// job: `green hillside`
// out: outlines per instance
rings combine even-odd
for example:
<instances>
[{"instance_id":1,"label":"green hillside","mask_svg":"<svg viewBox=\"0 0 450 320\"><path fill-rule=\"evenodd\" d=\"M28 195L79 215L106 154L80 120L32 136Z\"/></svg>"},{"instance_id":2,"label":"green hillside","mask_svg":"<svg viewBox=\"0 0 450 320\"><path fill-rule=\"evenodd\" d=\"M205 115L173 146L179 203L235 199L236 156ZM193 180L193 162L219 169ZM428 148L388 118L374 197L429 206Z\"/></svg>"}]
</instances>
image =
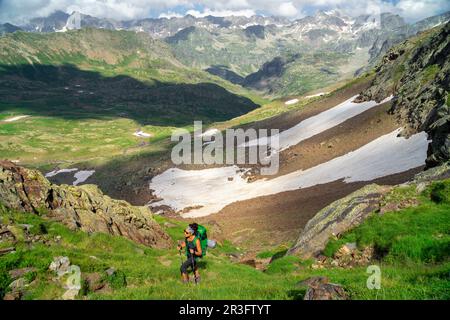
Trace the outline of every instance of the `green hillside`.
<instances>
[{"instance_id":1,"label":"green hillside","mask_svg":"<svg viewBox=\"0 0 450 320\"><path fill-rule=\"evenodd\" d=\"M295 39L291 36L281 36L278 29L274 26L267 26L263 37L248 36L244 30L223 30L219 33L211 32L201 28L192 27L182 30L175 35L166 39L177 58L185 64L201 69L212 69L211 73L217 74L217 65L223 70L219 73L226 79L238 79L244 77L243 86L259 90L263 93L272 96L279 97L302 94L316 89L323 88L330 84L340 80L352 78L355 72L366 65L369 58L368 48L348 52L344 50L337 50L331 45L318 48L306 42ZM282 60L282 67L272 65L278 60Z\"/></svg>"},{"instance_id":2,"label":"green hillside","mask_svg":"<svg viewBox=\"0 0 450 320\"><path fill-rule=\"evenodd\" d=\"M433 184L420 194L416 192L416 186L395 188L387 199L387 203L416 200L420 202L419 206L381 215L375 215L360 226L342 236L339 240L330 242L325 252L330 256L344 243L355 240L359 247L375 246L384 253L371 263L380 266L382 271L381 290L367 290L366 282L369 275L364 266L351 268L335 267L315 268L312 261L303 261L293 256L283 256L287 247L283 247L258 254L260 258L272 258L272 263L263 271L237 262L231 258L242 252L225 241L216 248L209 250L201 265L202 282L197 287L193 284L183 285L179 278L180 257L175 248L171 250L151 249L122 238L98 233L91 234L71 231L60 224L36 215L12 212L4 208L0 209L0 223L14 232L19 241L15 243L7 241L0 242L0 249L15 246L15 252L0 256L0 297L11 290L7 287L12 281L9 271L29 267L35 268L24 276L28 284L23 299L59 299L65 291L60 282L51 280L56 276L48 268L54 257L67 256L72 264L80 267L83 281L78 299L279 299L302 299L306 289L298 286L298 282L313 276L328 276L331 282L341 284L351 299L449 299L450 277L450 263L448 214L450 210L450 179ZM158 221L173 239L175 244L182 236L184 223L156 217ZM108 286L102 290L93 290L87 279L94 278ZM112 267L116 270L113 276L107 276L104 271ZM210 237L214 239L214 227L210 226ZM29 231L23 231L26 225L31 225Z\"/></svg>"},{"instance_id":3,"label":"green hillside","mask_svg":"<svg viewBox=\"0 0 450 320\"><path fill-rule=\"evenodd\" d=\"M84 29L63 33L40 34L17 32L0 38L0 148L2 154L5 158L44 163L52 159L88 159L92 157L120 154L129 149L141 149L148 145L148 138L144 141L131 135L140 128L151 135L154 143L169 135L172 127L190 127L195 119L209 123L228 120L247 113L265 101L249 91L202 71L188 68L177 61L166 44L141 33L92 29ZM19 115L28 115L28 119L14 122L1 122ZM83 142L75 146L75 142Z\"/></svg>"}]
</instances>

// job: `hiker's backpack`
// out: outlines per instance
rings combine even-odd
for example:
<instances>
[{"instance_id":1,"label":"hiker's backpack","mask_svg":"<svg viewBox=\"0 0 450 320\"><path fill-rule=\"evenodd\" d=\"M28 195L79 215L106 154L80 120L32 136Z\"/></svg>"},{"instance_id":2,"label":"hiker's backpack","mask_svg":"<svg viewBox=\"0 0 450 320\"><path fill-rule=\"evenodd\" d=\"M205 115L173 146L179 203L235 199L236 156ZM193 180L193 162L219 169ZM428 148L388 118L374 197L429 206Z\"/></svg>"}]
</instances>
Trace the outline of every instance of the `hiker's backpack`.
<instances>
[{"instance_id":1,"label":"hiker's backpack","mask_svg":"<svg viewBox=\"0 0 450 320\"><path fill-rule=\"evenodd\" d=\"M207 231L205 227L201 225L198 225L196 235L199 239L201 244L202 252L202 257L206 255L207 247L208 249L208 244Z\"/></svg>"}]
</instances>

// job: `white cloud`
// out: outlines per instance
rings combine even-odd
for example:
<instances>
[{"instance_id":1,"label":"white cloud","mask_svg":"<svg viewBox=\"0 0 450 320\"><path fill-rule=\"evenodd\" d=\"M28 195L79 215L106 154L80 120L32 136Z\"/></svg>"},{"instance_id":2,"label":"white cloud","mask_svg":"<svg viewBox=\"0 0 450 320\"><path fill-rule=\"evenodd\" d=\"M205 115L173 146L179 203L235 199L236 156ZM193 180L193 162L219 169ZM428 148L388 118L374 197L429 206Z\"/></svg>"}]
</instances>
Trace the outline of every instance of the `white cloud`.
<instances>
[{"instance_id":1,"label":"white cloud","mask_svg":"<svg viewBox=\"0 0 450 320\"><path fill-rule=\"evenodd\" d=\"M36 17L47 16L57 10L60 10L69 13L75 11L79 11L85 14L105 18L110 18L120 20L143 18L149 17L151 10L158 11L164 11L179 5L191 6L192 1L186 0L92 0L0 0L0 21L7 21L15 23L25 21L32 17Z\"/></svg>"},{"instance_id":2,"label":"white cloud","mask_svg":"<svg viewBox=\"0 0 450 320\"><path fill-rule=\"evenodd\" d=\"M167 19L174 18L180 18L184 16L181 14L170 11L168 11L168 12L160 14L159 17L160 18L169 18Z\"/></svg>"},{"instance_id":3,"label":"white cloud","mask_svg":"<svg viewBox=\"0 0 450 320\"><path fill-rule=\"evenodd\" d=\"M355 16L361 14L375 14L387 11L400 14L408 20L417 20L450 10L450 0L444 0L355 0L227 0L0 0L0 21L17 23L36 16L46 16L56 10L60 10L70 13L75 10L94 16L124 20L149 17L150 13L162 13L161 16L169 17L176 16L189 12L194 15L201 16L210 14L223 16L236 15L251 15L258 11L270 15L278 15L293 18L303 17L305 11L312 14L314 10L325 10L338 9L349 15ZM185 8L186 12L179 12L179 8Z\"/></svg>"},{"instance_id":4,"label":"white cloud","mask_svg":"<svg viewBox=\"0 0 450 320\"><path fill-rule=\"evenodd\" d=\"M255 11L251 10L252 9L239 10L233 11L235 10L212 10L207 8L201 12L196 10L188 10L187 13L195 17L202 17L209 16L209 15L218 17L237 16L241 16L250 17L254 15L255 15Z\"/></svg>"},{"instance_id":5,"label":"white cloud","mask_svg":"<svg viewBox=\"0 0 450 320\"><path fill-rule=\"evenodd\" d=\"M432 16L440 12L444 12L450 10L450 1L446 0L423 0L419 1L415 0L402 0L395 6L400 10L400 14L410 19L415 20L422 19L427 17Z\"/></svg>"},{"instance_id":6,"label":"white cloud","mask_svg":"<svg viewBox=\"0 0 450 320\"><path fill-rule=\"evenodd\" d=\"M277 14L284 17L296 17L298 14L298 10L294 5L292 2L285 2L280 5Z\"/></svg>"}]
</instances>

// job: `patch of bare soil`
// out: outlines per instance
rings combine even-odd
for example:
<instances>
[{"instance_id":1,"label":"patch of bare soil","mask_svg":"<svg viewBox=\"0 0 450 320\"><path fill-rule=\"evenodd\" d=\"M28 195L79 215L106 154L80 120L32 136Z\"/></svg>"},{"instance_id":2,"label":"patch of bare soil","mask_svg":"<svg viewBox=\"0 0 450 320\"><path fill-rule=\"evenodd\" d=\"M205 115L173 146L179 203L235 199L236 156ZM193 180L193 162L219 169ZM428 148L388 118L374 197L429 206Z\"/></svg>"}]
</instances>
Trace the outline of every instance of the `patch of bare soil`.
<instances>
[{"instance_id":1,"label":"patch of bare soil","mask_svg":"<svg viewBox=\"0 0 450 320\"><path fill-rule=\"evenodd\" d=\"M406 172L385 177L368 182L346 183L339 181L298 190L237 202L226 207L218 213L196 220L200 223L212 223L220 226L221 234L217 237L228 239L234 244L250 252L258 252L275 247L279 245L295 241L303 227L317 212L333 202L371 183L376 183L386 185L394 185L406 182L424 168L420 167Z\"/></svg>"},{"instance_id":2,"label":"patch of bare soil","mask_svg":"<svg viewBox=\"0 0 450 320\"><path fill-rule=\"evenodd\" d=\"M249 128L260 129L278 129L281 131L286 130L296 125L300 122L334 107L355 95L357 95L364 90L369 87L370 80L368 77L367 81L363 81L355 85L345 88L340 89L334 92L329 96L309 103L300 109L282 114L275 117L242 126L243 129Z\"/></svg>"},{"instance_id":3,"label":"patch of bare soil","mask_svg":"<svg viewBox=\"0 0 450 320\"><path fill-rule=\"evenodd\" d=\"M396 122L395 118L387 113L391 103L389 102L373 108L352 118L337 126L327 130L281 152L280 157L280 169L277 174L269 178L274 178L301 169L307 169L354 151L376 139L397 129L401 125ZM261 178L261 176L258 176L254 178ZM263 176L262 178L267 178L267 176Z\"/></svg>"},{"instance_id":4,"label":"patch of bare soil","mask_svg":"<svg viewBox=\"0 0 450 320\"><path fill-rule=\"evenodd\" d=\"M293 147L283 151L280 156L280 170L278 174L270 177L273 178L298 169L305 169L342 155L350 151L354 150L380 136L397 128L394 124L394 118L390 116L386 113L390 104L385 104L374 108L377 112L371 109L364 115L360 115L345 122L335 128L330 129L323 133L310 138ZM368 85L369 79L356 85L338 90L330 96L310 103L298 110L288 112L272 118L245 125L240 127L245 130L249 128L260 129L279 129L280 132L286 130L311 117L317 115L334 107L363 91ZM362 137L356 140L351 144L347 144L343 141L340 141L341 137L348 134L352 135L363 128L358 134L367 132L367 137ZM180 165L179 168L186 170L199 170L208 168L221 167L222 165L193 165ZM252 179L258 179L259 165L244 164L239 167L248 168L252 168ZM339 136L335 142L342 142L341 144L337 143L333 150L328 150L331 142L327 142L339 132ZM224 145L226 142L226 137L224 137ZM318 155L312 154L319 151ZM348 133L344 130L352 130ZM316 148L320 144L321 149ZM375 121L372 119L378 117ZM379 123L383 120L383 124ZM323 147L325 143L327 147Z\"/></svg>"}]
</instances>

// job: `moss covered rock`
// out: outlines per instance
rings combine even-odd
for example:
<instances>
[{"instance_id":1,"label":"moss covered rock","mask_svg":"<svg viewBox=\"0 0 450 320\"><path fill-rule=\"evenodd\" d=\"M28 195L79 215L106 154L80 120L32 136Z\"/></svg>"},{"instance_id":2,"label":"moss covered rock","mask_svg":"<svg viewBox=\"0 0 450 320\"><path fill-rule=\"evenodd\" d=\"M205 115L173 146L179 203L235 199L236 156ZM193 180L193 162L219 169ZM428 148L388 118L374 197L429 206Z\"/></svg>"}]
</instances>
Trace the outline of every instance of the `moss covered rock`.
<instances>
[{"instance_id":1,"label":"moss covered rock","mask_svg":"<svg viewBox=\"0 0 450 320\"><path fill-rule=\"evenodd\" d=\"M325 247L327 242L332 236L336 236L360 224L373 212L379 209L381 200L384 195L392 188L380 186L375 184L371 184L341 199L334 202L317 213L307 224L293 247L287 253L297 255L304 259L310 258L321 252Z\"/></svg>"},{"instance_id":2,"label":"moss covered rock","mask_svg":"<svg viewBox=\"0 0 450 320\"><path fill-rule=\"evenodd\" d=\"M39 171L27 169L6 161L0 161L0 202L8 208L38 214L45 213L50 218L60 221L74 230L80 229L86 232L102 232L122 236L151 247L167 247L171 245L170 238L153 218L148 208L144 207L135 207L124 201L112 199L104 194L95 185L86 185L78 187L63 185L59 186L51 184Z\"/></svg>"}]
</instances>

